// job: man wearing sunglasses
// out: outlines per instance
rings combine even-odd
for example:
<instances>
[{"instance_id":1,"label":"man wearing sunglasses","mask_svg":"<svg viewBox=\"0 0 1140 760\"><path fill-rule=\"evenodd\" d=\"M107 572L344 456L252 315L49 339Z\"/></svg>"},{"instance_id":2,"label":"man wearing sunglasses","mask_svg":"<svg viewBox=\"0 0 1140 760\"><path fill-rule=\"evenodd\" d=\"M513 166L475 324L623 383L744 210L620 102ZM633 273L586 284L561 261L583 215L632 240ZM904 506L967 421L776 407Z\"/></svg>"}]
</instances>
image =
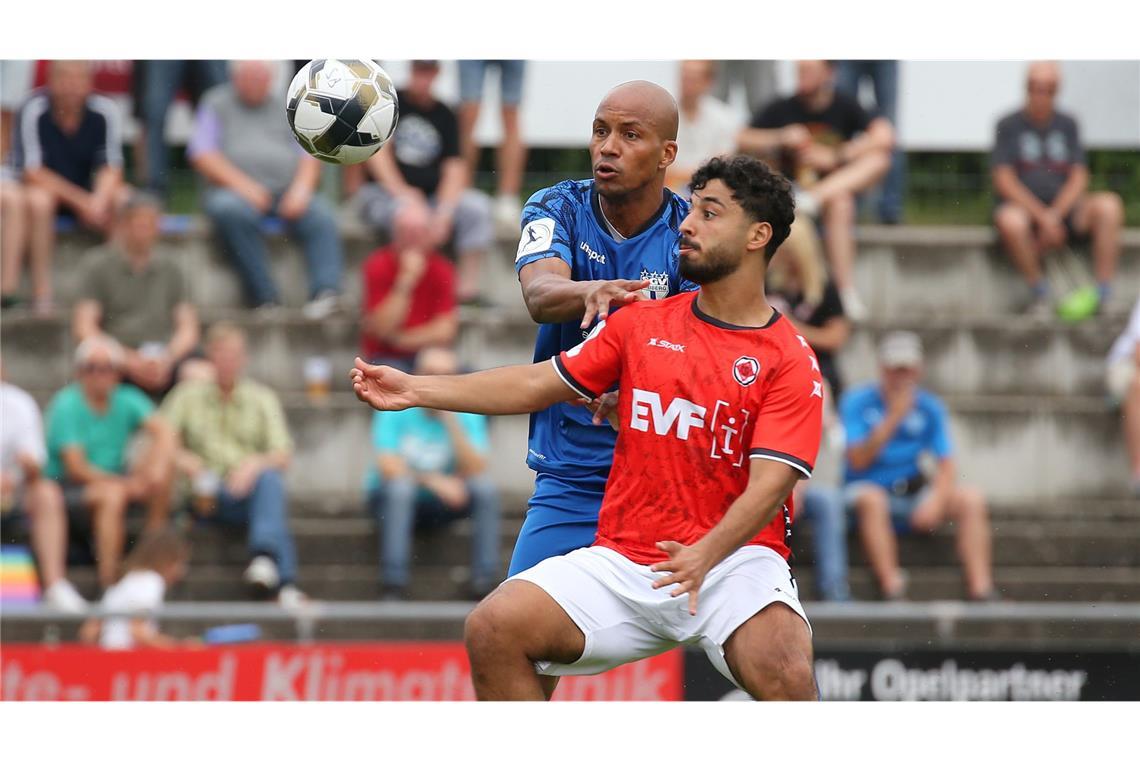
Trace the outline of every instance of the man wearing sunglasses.
<instances>
[{"instance_id":1,"label":"man wearing sunglasses","mask_svg":"<svg viewBox=\"0 0 1140 760\"><path fill-rule=\"evenodd\" d=\"M147 505L147 531L164 526L169 510L173 477L174 435L170 427L155 413L155 406L142 390L120 382L125 352L115 340L98 334L81 341L75 356L77 381L60 390L51 401L46 416L48 458L44 473L62 484L65 502L72 517L91 516L81 522L91 525L99 583L104 590L117 580L125 539L125 515L129 504L140 503ZM130 456L133 440L139 432L148 434L148 445L136 456Z\"/></svg>"},{"instance_id":2,"label":"man wearing sunglasses","mask_svg":"<svg viewBox=\"0 0 1140 760\"><path fill-rule=\"evenodd\" d=\"M1028 312L1045 316L1053 310L1053 298L1042 270L1042 256L1073 241L1091 240L1097 288L1097 308L1103 312L1120 253L1120 235L1124 216L1121 196L1111 192L1088 192L1089 172L1077 122L1069 115L1054 108L1060 84L1060 68L1055 62L1034 62L1028 67L1026 105L998 122L991 161L993 184L998 203L993 216L1002 243L1033 292Z\"/></svg>"}]
</instances>

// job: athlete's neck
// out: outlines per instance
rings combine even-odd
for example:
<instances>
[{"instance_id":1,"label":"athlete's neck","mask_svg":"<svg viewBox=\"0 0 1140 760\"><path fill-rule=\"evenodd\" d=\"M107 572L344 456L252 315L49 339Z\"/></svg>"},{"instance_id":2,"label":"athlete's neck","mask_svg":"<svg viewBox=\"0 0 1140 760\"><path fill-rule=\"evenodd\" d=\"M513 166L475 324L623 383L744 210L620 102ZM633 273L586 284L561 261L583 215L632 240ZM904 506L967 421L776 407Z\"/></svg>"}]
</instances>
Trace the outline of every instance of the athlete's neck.
<instances>
[{"instance_id":1,"label":"athlete's neck","mask_svg":"<svg viewBox=\"0 0 1140 760\"><path fill-rule=\"evenodd\" d=\"M722 322L741 327L764 327L772 318L774 311L767 301L763 288L757 288L757 282L763 282L763 277L742 276L742 271L738 271L716 282L702 285L697 297L697 305L701 312Z\"/></svg>"},{"instance_id":2,"label":"athlete's neck","mask_svg":"<svg viewBox=\"0 0 1140 760\"><path fill-rule=\"evenodd\" d=\"M660 208L663 201L663 183L655 183L645 188L615 200L608 199L599 193L599 205L606 219L624 238L633 237L651 220Z\"/></svg>"}]
</instances>

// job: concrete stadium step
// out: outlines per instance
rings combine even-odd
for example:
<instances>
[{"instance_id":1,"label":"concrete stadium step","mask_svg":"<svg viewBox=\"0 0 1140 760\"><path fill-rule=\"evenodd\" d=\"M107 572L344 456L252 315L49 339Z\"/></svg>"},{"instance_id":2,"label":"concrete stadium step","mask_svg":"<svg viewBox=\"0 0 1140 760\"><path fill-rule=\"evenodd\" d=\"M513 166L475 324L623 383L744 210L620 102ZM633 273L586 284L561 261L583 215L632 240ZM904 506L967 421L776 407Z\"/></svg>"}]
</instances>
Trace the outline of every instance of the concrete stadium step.
<instances>
[{"instance_id":1,"label":"concrete stadium step","mask_svg":"<svg viewBox=\"0 0 1140 760\"><path fill-rule=\"evenodd\" d=\"M996 519L992 522L994 566L1140 567L1140 521L1038 521L1030 519ZM291 522L301 566L345 564L376 568L379 559L378 526L370 518L294 518ZM471 524L465 519L433 531L418 533L413 547L413 564L418 567L439 566L465 566L470 557ZM244 548L244 533L200 526L194 536L194 565L199 566L243 566L249 560ZM905 566L958 567L953 527L946 527L932 536L905 535L899 539L900 560ZM814 565L810 523L795 527L793 545L797 564ZM501 530L501 565L505 568L521 523L517 518L504 519ZM855 567L867 563L856 530L848 533L849 564Z\"/></svg>"},{"instance_id":2,"label":"concrete stadium step","mask_svg":"<svg viewBox=\"0 0 1140 760\"><path fill-rule=\"evenodd\" d=\"M1029 295L1026 287L1004 253L997 248L993 228L986 226L868 226L857 227L856 285L875 318L894 318L902 316L968 316L980 314L1008 314L1016 311ZM1126 229L1122 236L1122 253L1112 306L1114 310L1128 309L1140 292L1140 229ZM1090 269L1087 255L1081 254L1086 270Z\"/></svg>"},{"instance_id":3,"label":"concrete stadium step","mask_svg":"<svg viewBox=\"0 0 1140 760\"><path fill-rule=\"evenodd\" d=\"M191 291L191 298L202 308L239 308L243 306L243 297L238 279L205 217L192 217L183 230L163 236L159 249L181 265ZM275 229L265 236L272 275L285 305L301 306L308 299L308 281L300 243L281 230ZM379 247L380 236L342 215L340 232L344 253L343 293L349 304L360 305L362 290L361 267L370 253ZM66 307L75 302L80 286L78 277L82 260L97 242L85 235L68 234L60 236L52 266L57 300ZM485 256L483 281L484 293L492 300L503 300L505 296L518 294L513 272L514 245L501 247L497 245Z\"/></svg>"}]
</instances>

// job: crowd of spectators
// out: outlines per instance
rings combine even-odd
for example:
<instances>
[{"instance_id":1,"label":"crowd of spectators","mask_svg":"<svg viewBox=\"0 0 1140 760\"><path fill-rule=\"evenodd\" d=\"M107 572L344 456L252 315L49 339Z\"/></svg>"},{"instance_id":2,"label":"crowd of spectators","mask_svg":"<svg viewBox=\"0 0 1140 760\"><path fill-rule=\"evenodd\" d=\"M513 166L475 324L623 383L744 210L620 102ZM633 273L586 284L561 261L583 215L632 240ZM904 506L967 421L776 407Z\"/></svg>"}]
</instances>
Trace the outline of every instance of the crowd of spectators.
<instances>
[{"instance_id":1,"label":"crowd of spectators","mask_svg":"<svg viewBox=\"0 0 1140 760\"><path fill-rule=\"evenodd\" d=\"M200 205L252 308L271 314L283 301L271 273L266 235L282 229L297 240L309 275L304 317L317 321L346 308L344 258L336 208L320 190L321 164L300 150L281 115L280 72L268 61L137 61L134 116L140 124L131 189L124 174L122 115L114 101L93 92L91 68L82 60L50 63L45 85L18 101L5 96L1 156L3 303L47 316L57 310L51 277L56 232L76 229L96 243L82 259L71 319L75 380L50 399L43 424L29 394L3 382L3 502L6 516L17 503L26 516L46 601L61 610L80 611L86 603L66 577L69 537L78 527L90 532L98 581L108 600L144 596L157 606L167 586L185 574L188 548L163 536L172 511L187 503L194 521L244 526L249 560L242 578L259 593L291 606L303 602L284 479L294 445L275 390L246 377L247 335L234 324L216 323L202 340L202 320L183 268L162 249L163 207L171 189L166 116L180 87L196 108L186 159L200 181ZM762 155L793 180L800 214L769 272L768 297L814 348L826 386L825 445L836 473L797 487L801 517L812 525L818 594L835 602L851 598L846 558L848 529L856 529L883 599L904 598L907 574L899 567L896 534L933 531L954 521L968 599L995 599L986 498L957 478L945 407L921 386L923 348L913 333L890 333L879 346L880 377L875 383L847 389L836 358L869 312L854 283L855 225L859 200L877 190L879 221L901 222L906 160L898 145L898 64L893 61L800 61L794 95L777 96L773 61L685 61L680 64L678 152L666 182L682 195L694 169L711 156L738 151ZM459 303L479 303L484 260L498 237L517 233L526 151L520 124L524 61L462 61L459 105L454 109L432 94L440 63L420 59L400 92L400 120L390 145L344 179L356 212L382 243L362 265L361 352L368 359L423 373L458 372ZM1054 63L1029 66L1026 103L997 124L991 160L998 240L1030 287L1032 312L1053 312L1058 300L1043 272L1045 256L1076 241L1090 241L1097 283L1094 310L1108 301L1120 251L1123 204L1116 193L1089 191L1089 171L1078 123L1054 107L1061 74ZM471 593L480 597L499 579L499 496L487 473L487 422L478 416L413 411L375 415L367 503L380 524L380 589L384 598L407 598L413 530L468 516L472 520ZM1121 406L1134 494L1140 496L1140 302L1107 360L1109 397ZM474 136L488 70L497 69L502 140L496 150L495 198L473 187L480 156ZM139 560L122 570L129 510L146 514ZM745 122L726 101L732 87L743 87L751 118ZM876 108L864 109L858 96L862 79L870 79ZM127 633L113 626L91 635L120 642ZM24 266L30 270L30 298L21 298ZM131 628L136 640L157 631Z\"/></svg>"}]
</instances>

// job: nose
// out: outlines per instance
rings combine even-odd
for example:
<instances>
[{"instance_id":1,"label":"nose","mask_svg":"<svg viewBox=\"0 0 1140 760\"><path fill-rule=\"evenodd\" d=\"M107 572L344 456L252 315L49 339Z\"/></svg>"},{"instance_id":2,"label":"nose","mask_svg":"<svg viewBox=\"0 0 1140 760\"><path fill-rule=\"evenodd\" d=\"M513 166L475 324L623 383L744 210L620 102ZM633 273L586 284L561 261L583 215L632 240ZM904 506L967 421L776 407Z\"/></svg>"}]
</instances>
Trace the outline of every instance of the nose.
<instances>
[{"instance_id":1,"label":"nose","mask_svg":"<svg viewBox=\"0 0 1140 760\"><path fill-rule=\"evenodd\" d=\"M605 156L614 156L618 155L618 151L617 147L619 143L616 132L611 132L602 142L600 148L601 154Z\"/></svg>"},{"instance_id":2,"label":"nose","mask_svg":"<svg viewBox=\"0 0 1140 760\"><path fill-rule=\"evenodd\" d=\"M690 209L689 213L684 218L679 228L680 233L686 237L692 238L695 230L693 221L694 217L694 210Z\"/></svg>"}]
</instances>

